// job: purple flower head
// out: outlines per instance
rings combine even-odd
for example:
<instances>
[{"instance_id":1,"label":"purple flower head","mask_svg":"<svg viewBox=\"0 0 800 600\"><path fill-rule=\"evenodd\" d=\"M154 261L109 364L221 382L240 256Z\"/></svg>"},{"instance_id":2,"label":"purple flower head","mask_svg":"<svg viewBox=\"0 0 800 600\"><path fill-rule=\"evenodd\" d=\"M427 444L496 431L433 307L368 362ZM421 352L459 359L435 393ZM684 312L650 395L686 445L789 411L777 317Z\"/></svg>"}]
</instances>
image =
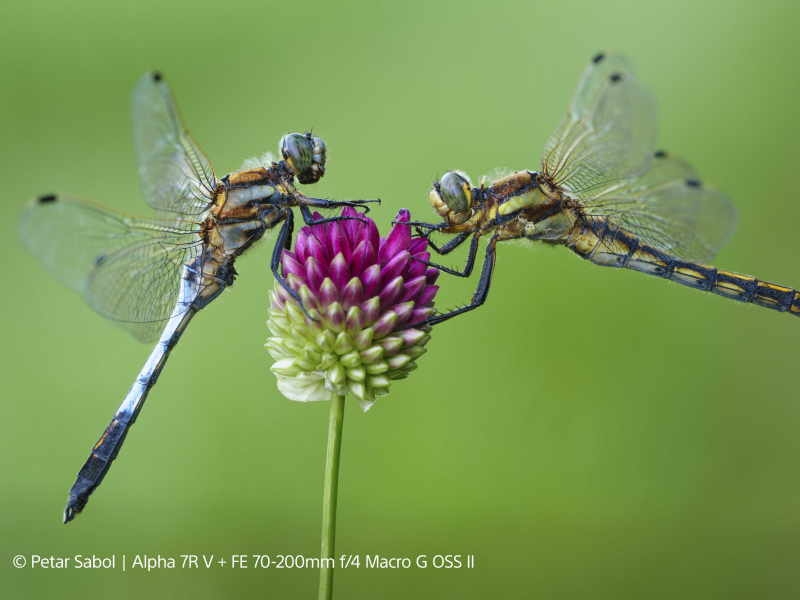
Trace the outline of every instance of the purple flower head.
<instances>
[{"instance_id":1,"label":"purple flower head","mask_svg":"<svg viewBox=\"0 0 800 600\"><path fill-rule=\"evenodd\" d=\"M378 397L389 393L390 381L407 377L417 366L415 360L424 353L430 327L413 328L433 313L439 271L411 258L430 260L426 239L412 239L410 225L396 224L385 238L381 238L374 221L348 206L341 215L361 218L303 227L297 234L293 252L285 250L282 255L283 274L289 286L297 293L313 320L305 315L295 299L278 283L270 294L270 329L273 335L265 346L276 361L272 368L278 379L278 387L287 398L300 401L329 400L333 394L354 394L363 410L367 410ZM395 220L406 224L410 219L409 211L402 208Z\"/></svg>"}]
</instances>

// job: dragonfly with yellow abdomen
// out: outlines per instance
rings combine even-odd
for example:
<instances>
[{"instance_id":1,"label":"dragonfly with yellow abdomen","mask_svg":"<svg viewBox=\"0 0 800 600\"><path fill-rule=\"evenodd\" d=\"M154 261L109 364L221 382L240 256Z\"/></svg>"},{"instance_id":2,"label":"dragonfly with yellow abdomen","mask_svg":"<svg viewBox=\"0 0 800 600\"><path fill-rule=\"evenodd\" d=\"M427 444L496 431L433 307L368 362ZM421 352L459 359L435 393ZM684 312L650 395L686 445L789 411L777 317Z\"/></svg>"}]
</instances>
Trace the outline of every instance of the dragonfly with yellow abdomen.
<instances>
[{"instance_id":1,"label":"dragonfly with yellow abdomen","mask_svg":"<svg viewBox=\"0 0 800 600\"><path fill-rule=\"evenodd\" d=\"M635 270L743 302L749 302L779 311L800 315L800 294L794 289L705 265L730 238L736 226L736 210L726 196L702 181L688 163L655 149L657 128L655 102L648 90L638 82L628 62L622 56L600 53L591 60L571 100L567 114L546 143L542 155L540 171L518 171L493 181L483 180L474 188L466 174L454 170L446 173L430 192L430 203L443 220L439 224L416 222L418 235L427 238L433 231L456 235L442 247L430 247L443 256L471 239L466 266L460 271L432 263L427 264L456 276L471 276L481 237L489 238L479 282L469 305L426 319L425 324L434 325L483 305L487 297L496 261L496 245L504 241L522 239L566 247L593 264Z\"/></svg>"}]
</instances>

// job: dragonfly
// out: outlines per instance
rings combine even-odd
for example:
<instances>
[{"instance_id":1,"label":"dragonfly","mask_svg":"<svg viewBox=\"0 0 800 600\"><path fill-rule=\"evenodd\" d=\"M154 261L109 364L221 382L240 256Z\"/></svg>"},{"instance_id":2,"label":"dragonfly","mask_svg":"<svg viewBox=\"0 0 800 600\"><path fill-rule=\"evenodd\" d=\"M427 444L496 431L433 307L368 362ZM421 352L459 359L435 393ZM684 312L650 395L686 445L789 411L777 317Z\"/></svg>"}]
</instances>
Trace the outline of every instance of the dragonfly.
<instances>
[{"instance_id":1,"label":"dragonfly","mask_svg":"<svg viewBox=\"0 0 800 600\"><path fill-rule=\"evenodd\" d=\"M158 212L158 218L139 218L65 195L45 195L29 201L18 219L18 234L24 245L58 279L80 295L93 310L114 321L143 342L159 341L106 429L96 443L70 491L62 522L68 523L86 506L88 499L104 479L172 351L194 315L235 282L234 261L268 231L280 225L270 267L277 281L302 305L299 297L286 283L279 269L281 251L290 248L294 224L293 207L298 207L307 225L358 217L332 217L324 220L315 210L359 205L380 200L333 201L306 197L296 189L295 182L314 185L325 173L326 147L321 138L308 134L289 133L279 140L281 160L277 161L269 153L260 159L249 159L241 169L218 180L212 165L187 130L168 84L158 72L149 72L137 82L130 101L135 156L143 195L148 205Z\"/></svg>"},{"instance_id":2,"label":"dragonfly","mask_svg":"<svg viewBox=\"0 0 800 600\"><path fill-rule=\"evenodd\" d=\"M701 180L689 163L666 152L655 150L657 129L656 108L653 96L637 79L628 61L620 55L599 53L589 62L570 102L567 112L543 148L540 171L519 171L495 178L483 178L475 188L466 174L453 169L434 183L429 202L442 219L439 223L414 222L418 236L427 238L436 231L456 236L440 247L430 244L433 250L443 256L470 240L469 252L465 267L459 270L428 262L429 265L456 276L469 277L473 270L481 237L489 237L478 284L469 304L428 318L423 324L434 325L481 306L487 298L496 262L496 244L511 240L524 240L565 247L596 265L634 270L738 301L800 316L800 294L796 290L705 265L728 242L735 229L738 214L727 196Z\"/></svg>"}]
</instances>

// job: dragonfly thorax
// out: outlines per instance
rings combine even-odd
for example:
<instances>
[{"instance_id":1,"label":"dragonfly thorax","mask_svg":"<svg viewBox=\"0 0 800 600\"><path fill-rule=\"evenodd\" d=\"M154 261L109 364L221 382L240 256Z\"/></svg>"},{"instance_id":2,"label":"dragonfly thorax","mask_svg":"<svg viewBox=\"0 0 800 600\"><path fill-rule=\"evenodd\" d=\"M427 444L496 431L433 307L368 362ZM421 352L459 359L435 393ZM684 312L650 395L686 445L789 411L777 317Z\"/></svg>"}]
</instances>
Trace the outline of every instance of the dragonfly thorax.
<instances>
[{"instance_id":1,"label":"dragonfly thorax","mask_svg":"<svg viewBox=\"0 0 800 600\"><path fill-rule=\"evenodd\" d=\"M292 204L297 190L291 182L291 177L282 171L282 164L275 164L268 168L260 167L230 174L223 179L216 195L216 206L212 213L220 220L237 220L242 221L257 218L266 206L279 206L283 204Z\"/></svg>"},{"instance_id":2,"label":"dragonfly thorax","mask_svg":"<svg viewBox=\"0 0 800 600\"><path fill-rule=\"evenodd\" d=\"M559 189L554 184L550 178L543 173L537 172L533 173L536 183L543 194L555 201L560 201L563 195Z\"/></svg>"}]
</instances>

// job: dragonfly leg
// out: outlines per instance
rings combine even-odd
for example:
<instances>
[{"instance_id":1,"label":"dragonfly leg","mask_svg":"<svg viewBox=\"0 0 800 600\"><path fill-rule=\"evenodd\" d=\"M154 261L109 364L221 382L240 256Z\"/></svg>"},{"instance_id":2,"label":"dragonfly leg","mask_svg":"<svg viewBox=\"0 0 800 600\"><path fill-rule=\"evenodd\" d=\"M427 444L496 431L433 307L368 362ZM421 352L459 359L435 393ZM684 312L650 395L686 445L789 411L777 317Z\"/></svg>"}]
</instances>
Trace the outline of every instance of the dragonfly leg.
<instances>
[{"instance_id":1,"label":"dragonfly leg","mask_svg":"<svg viewBox=\"0 0 800 600\"><path fill-rule=\"evenodd\" d=\"M381 200L379 199L359 200L335 201L324 199L320 199L307 197L301 194L297 194L297 197L300 202L300 206L311 206L323 209L332 209L342 207L351 207L355 208L362 207L365 209L365 214L369 212L370 208L365 204L372 203L378 203L380 206Z\"/></svg>"},{"instance_id":2,"label":"dragonfly leg","mask_svg":"<svg viewBox=\"0 0 800 600\"><path fill-rule=\"evenodd\" d=\"M442 246L438 247L428 238L433 231L422 232L419 228L415 228L418 238L424 238L428 240L428 247L435 251L438 255L446 255L462 244L469 236L471 232L469 231L462 232Z\"/></svg>"},{"instance_id":3,"label":"dragonfly leg","mask_svg":"<svg viewBox=\"0 0 800 600\"><path fill-rule=\"evenodd\" d=\"M486 302L496 261L495 247L499 238L493 235L488 244L482 269L478 285L472 299L471 303L451 311L431 317L420 323L412 324L411 327L417 327L425 325L430 325L432 326L479 307Z\"/></svg>"},{"instance_id":4,"label":"dragonfly leg","mask_svg":"<svg viewBox=\"0 0 800 600\"><path fill-rule=\"evenodd\" d=\"M287 209L284 223L280 230L274 246L271 262L271 269L274 276L278 282L297 302L304 314L313 321L318 321L308 313L299 296L288 284L280 271L281 261L281 256L284 249L288 249L291 243L291 234L294 228L294 216L291 210Z\"/></svg>"},{"instance_id":5,"label":"dragonfly leg","mask_svg":"<svg viewBox=\"0 0 800 600\"><path fill-rule=\"evenodd\" d=\"M447 227L451 227L446 223L433 224L424 222L412 221L404 222L392 221L391 224L394 225L403 225L412 226L416 228L424 228L430 230L425 234L421 235L421 237L425 237L434 231L439 231Z\"/></svg>"},{"instance_id":6,"label":"dragonfly leg","mask_svg":"<svg viewBox=\"0 0 800 600\"><path fill-rule=\"evenodd\" d=\"M346 216L342 216L332 217L315 220L309 208L304 205L300 205L301 214L306 225L318 225L336 221L349 220L357 220L366 223L364 219L358 217Z\"/></svg>"},{"instance_id":7,"label":"dragonfly leg","mask_svg":"<svg viewBox=\"0 0 800 600\"><path fill-rule=\"evenodd\" d=\"M291 210L289 210L290 216L286 220L284 227L287 229L286 236L283 247L287 251L291 251L292 238L294 230L294 216Z\"/></svg>"},{"instance_id":8,"label":"dragonfly leg","mask_svg":"<svg viewBox=\"0 0 800 600\"><path fill-rule=\"evenodd\" d=\"M440 270L449 274L461 277L469 277L472 272L477 254L480 236L479 234L475 234L472 239L466 265L462 271L458 271L432 262L422 260L412 256L411 258L426 265ZM464 232L443 246L439 254L447 254L466 240L470 232ZM452 243L452 247L448 248L449 247Z\"/></svg>"}]
</instances>

